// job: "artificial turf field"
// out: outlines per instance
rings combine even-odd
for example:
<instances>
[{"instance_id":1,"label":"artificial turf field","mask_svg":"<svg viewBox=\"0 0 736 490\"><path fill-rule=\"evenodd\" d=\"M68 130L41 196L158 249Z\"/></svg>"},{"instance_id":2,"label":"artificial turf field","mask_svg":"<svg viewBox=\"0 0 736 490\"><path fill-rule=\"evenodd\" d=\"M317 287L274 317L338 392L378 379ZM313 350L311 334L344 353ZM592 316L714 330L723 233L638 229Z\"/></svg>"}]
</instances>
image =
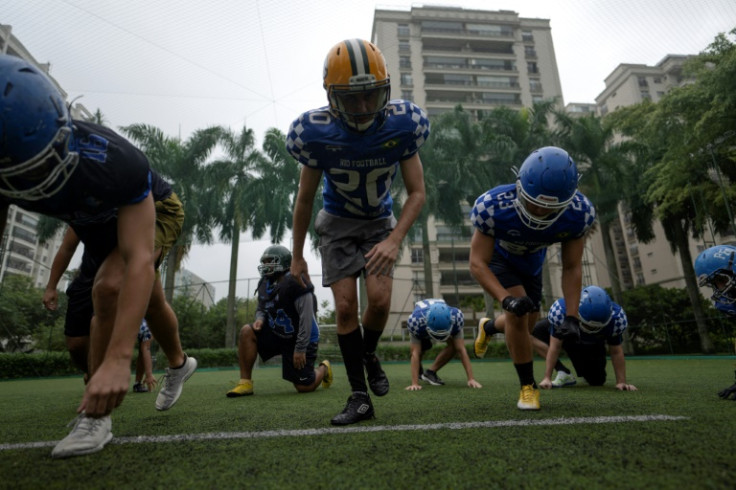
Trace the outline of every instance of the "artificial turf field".
<instances>
[{"instance_id":1,"label":"artificial turf field","mask_svg":"<svg viewBox=\"0 0 736 490\"><path fill-rule=\"evenodd\" d=\"M720 400L715 393L734 382L734 356L649 359L630 358L627 363L628 380L639 388L638 392L616 392L608 363L609 380L604 387L590 387L581 379L575 387L542 391L541 412L517 411L518 381L510 361L473 361L474 376L484 387L476 391L465 386L465 374L459 362L452 362L438 373L447 385L410 392L403 390L409 383L409 363L383 363L392 387L384 398L373 397L377 419L342 428L332 427L328 420L342 409L349 392L343 365L334 363L335 381L331 389L298 395L291 384L280 379L280 367L264 367L254 371L255 396L231 399L224 395L238 380L238 370L200 370L187 382L178 404L165 413L154 410L154 394L129 393L122 406L113 413L113 441L100 453L63 460L50 459L53 444L67 434L84 386L79 377L6 381L0 383L0 488L16 489L87 488L164 488L385 489L504 488L564 489L633 488L664 489L734 488L736 481L736 402ZM534 363L538 381L543 369L542 360Z\"/></svg>"}]
</instances>

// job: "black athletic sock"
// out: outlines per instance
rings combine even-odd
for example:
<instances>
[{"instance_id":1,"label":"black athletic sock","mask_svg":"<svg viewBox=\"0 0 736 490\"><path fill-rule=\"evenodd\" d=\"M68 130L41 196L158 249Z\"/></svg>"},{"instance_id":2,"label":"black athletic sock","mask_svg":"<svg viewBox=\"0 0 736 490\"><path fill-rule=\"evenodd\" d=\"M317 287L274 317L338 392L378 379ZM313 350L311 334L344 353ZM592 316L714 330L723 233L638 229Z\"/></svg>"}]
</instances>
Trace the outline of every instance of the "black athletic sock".
<instances>
[{"instance_id":1,"label":"black athletic sock","mask_svg":"<svg viewBox=\"0 0 736 490\"><path fill-rule=\"evenodd\" d=\"M495 328L495 320L491 320L493 321L487 321L483 326L483 328L487 336L491 336L498 333L502 333L500 331Z\"/></svg>"},{"instance_id":2,"label":"black athletic sock","mask_svg":"<svg viewBox=\"0 0 736 490\"><path fill-rule=\"evenodd\" d=\"M563 372L567 374L571 374L571 372L562 362L558 360L555 365L554 369L558 372Z\"/></svg>"},{"instance_id":3,"label":"black athletic sock","mask_svg":"<svg viewBox=\"0 0 736 490\"><path fill-rule=\"evenodd\" d=\"M375 354L376 349L379 341L383 331L376 331L363 328L363 345L364 353L366 356Z\"/></svg>"},{"instance_id":4,"label":"black athletic sock","mask_svg":"<svg viewBox=\"0 0 736 490\"><path fill-rule=\"evenodd\" d=\"M519 378L521 386L529 385L533 385L536 390L537 385L534 379L533 370L533 362L529 361L531 362L519 364L514 363L514 367L517 369L517 374Z\"/></svg>"},{"instance_id":5,"label":"black athletic sock","mask_svg":"<svg viewBox=\"0 0 736 490\"><path fill-rule=\"evenodd\" d=\"M347 375L352 391L357 392L367 392L367 386L364 373L363 354L363 337L359 328L347 334L338 334L337 336Z\"/></svg>"}]
</instances>

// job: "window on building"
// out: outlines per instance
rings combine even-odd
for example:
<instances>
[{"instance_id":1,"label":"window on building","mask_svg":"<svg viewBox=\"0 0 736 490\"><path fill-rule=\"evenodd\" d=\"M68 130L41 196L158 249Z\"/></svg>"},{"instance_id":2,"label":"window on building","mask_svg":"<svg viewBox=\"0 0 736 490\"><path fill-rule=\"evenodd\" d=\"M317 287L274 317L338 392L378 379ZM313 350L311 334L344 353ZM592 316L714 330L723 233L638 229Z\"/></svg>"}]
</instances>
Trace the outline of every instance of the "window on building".
<instances>
[{"instance_id":1,"label":"window on building","mask_svg":"<svg viewBox=\"0 0 736 490\"><path fill-rule=\"evenodd\" d=\"M523 31L522 32L522 41L525 42L533 42L533 34L531 31L525 30Z\"/></svg>"},{"instance_id":2,"label":"window on building","mask_svg":"<svg viewBox=\"0 0 736 490\"><path fill-rule=\"evenodd\" d=\"M399 52L402 53L406 53L411 51L410 49L410 45L408 41L399 41Z\"/></svg>"},{"instance_id":3,"label":"window on building","mask_svg":"<svg viewBox=\"0 0 736 490\"><path fill-rule=\"evenodd\" d=\"M539 73L539 69L537 63L535 62L527 62L527 69L528 73Z\"/></svg>"},{"instance_id":4,"label":"window on building","mask_svg":"<svg viewBox=\"0 0 736 490\"><path fill-rule=\"evenodd\" d=\"M409 73L401 73L400 76L400 85L405 86L413 86L413 79L411 74Z\"/></svg>"},{"instance_id":5,"label":"window on building","mask_svg":"<svg viewBox=\"0 0 736 490\"><path fill-rule=\"evenodd\" d=\"M648 87L648 83L646 77L640 76L638 77L637 78L639 87Z\"/></svg>"},{"instance_id":6,"label":"window on building","mask_svg":"<svg viewBox=\"0 0 736 490\"><path fill-rule=\"evenodd\" d=\"M397 35L400 37L409 37L410 35L410 28L408 24L398 24L397 29Z\"/></svg>"},{"instance_id":7,"label":"window on building","mask_svg":"<svg viewBox=\"0 0 736 490\"><path fill-rule=\"evenodd\" d=\"M400 56L399 59L399 64L400 68L409 69L411 68L411 60L409 56Z\"/></svg>"},{"instance_id":8,"label":"window on building","mask_svg":"<svg viewBox=\"0 0 736 490\"><path fill-rule=\"evenodd\" d=\"M530 79L530 88L531 92L542 92L543 90L541 81L532 79L531 81Z\"/></svg>"},{"instance_id":9,"label":"window on building","mask_svg":"<svg viewBox=\"0 0 736 490\"><path fill-rule=\"evenodd\" d=\"M649 92L647 91L642 91L641 90L640 95L643 100L651 100L651 96Z\"/></svg>"},{"instance_id":10,"label":"window on building","mask_svg":"<svg viewBox=\"0 0 736 490\"><path fill-rule=\"evenodd\" d=\"M401 98L405 100L413 101L413 91L411 90L401 90Z\"/></svg>"},{"instance_id":11,"label":"window on building","mask_svg":"<svg viewBox=\"0 0 736 490\"><path fill-rule=\"evenodd\" d=\"M419 263L423 263L423 249L421 248L412 248L411 251L411 263L414 264Z\"/></svg>"}]
</instances>

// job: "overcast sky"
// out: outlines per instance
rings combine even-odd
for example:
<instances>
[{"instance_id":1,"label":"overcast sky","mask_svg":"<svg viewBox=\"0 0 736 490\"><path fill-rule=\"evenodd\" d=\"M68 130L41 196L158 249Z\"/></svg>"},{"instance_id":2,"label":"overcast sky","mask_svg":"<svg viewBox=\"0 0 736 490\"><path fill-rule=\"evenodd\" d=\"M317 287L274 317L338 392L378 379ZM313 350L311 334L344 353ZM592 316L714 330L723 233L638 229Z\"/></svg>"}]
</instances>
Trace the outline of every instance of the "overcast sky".
<instances>
[{"instance_id":1,"label":"overcast sky","mask_svg":"<svg viewBox=\"0 0 736 490\"><path fill-rule=\"evenodd\" d=\"M2 0L0 23L13 26L13 33L39 62L51 64L51 74L72 98L82 95L80 102L92 111L100 109L113 128L139 122L156 126L169 135L187 138L193 131L212 125L252 128L260 140L268 128L275 127L286 133L290 122L303 111L326 104L321 78L324 56L331 46L343 39L355 37L370 39L375 7L405 10L422 2L394 0L385 2L334 0ZM706 48L718 32L727 32L736 27L736 0L452 0L422 4L518 12L522 17L549 19L565 102L592 102L604 90L604 79L621 63L656 64L668 54L695 54ZM218 299L226 296L229 261L229 245L195 246L184 266L216 286ZM240 249L238 296L247 296L249 279L257 276L257 260L268 241L251 241L245 236ZM320 273L319 260L311 258L310 271L314 276ZM319 299L332 299L329 290L318 287ZM250 295L256 281L250 281Z\"/></svg>"}]
</instances>

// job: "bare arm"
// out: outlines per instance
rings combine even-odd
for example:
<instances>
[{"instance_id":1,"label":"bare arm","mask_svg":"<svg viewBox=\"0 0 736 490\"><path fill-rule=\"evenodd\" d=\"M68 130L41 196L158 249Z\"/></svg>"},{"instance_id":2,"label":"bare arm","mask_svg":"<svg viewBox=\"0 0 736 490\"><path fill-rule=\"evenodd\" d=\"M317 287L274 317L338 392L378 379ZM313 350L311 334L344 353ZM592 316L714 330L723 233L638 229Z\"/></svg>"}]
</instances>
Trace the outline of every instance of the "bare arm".
<instances>
[{"instance_id":1,"label":"bare arm","mask_svg":"<svg viewBox=\"0 0 736 490\"><path fill-rule=\"evenodd\" d=\"M401 213L393 230L387 238L373 247L366 255L366 273L371 274L390 274L398 256L401 243L418 216L426 199L426 193L424 183L423 169L419 155L417 152L411 157L399 163L403 181L407 192L407 198L403 204Z\"/></svg>"},{"instance_id":2,"label":"bare arm","mask_svg":"<svg viewBox=\"0 0 736 490\"><path fill-rule=\"evenodd\" d=\"M452 338L451 340L457 353L459 354L461 362L465 370L467 378L467 386L473 388L480 388L483 386L474 379L471 362L465 346L464 338L460 337L461 338Z\"/></svg>"},{"instance_id":3,"label":"bare arm","mask_svg":"<svg viewBox=\"0 0 736 490\"><path fill-rule=\"evenodd\" d=\"M551 378L554 368L559 358L559 355L562 348L562 341L554 336L550 336L550 342L546 357L544 377L539 386L544 389L548 389L552 387Z\"/></svg>"},{"instance_id":4,"label":"bare arm","mask_svg":"<svg viewBox=\"0 0 736 490\"><path fill-rule=\"evenodd\" d=\"M68 267L71 260L80 242L79 238L71 227L67 227L62 243L53 260L48 280L42 300L45 307L49 310L56 310L58 305L57 301L58 297L57 287L61 278Z\"/></svg>"},{"instance_id":5,"label":"bare arm","mask_svg":"<svg viewBox=\"0 0 736 490\"><path fill-rule=\"evenodd\" d=\"M302 165L299 186L292 221L292 237L293 235L291 274L298 281L300 285L305 286L305 282L302 274L309 282L308 266L303 254L307 232L311 221L314 198L322 177L322 171L310 168L306 166Z\"/></svg>"},{"instance_id":6,"label":"bare arm","mask_svg":"<svg viewBox=\"0 0 736 490\"><path fill-rule=\"evenodd\" d=\"M419 383L419 373L418 375L421 359L421 343L412 341L410 344L410 356L411 384L404 389L411 391L421 390L423 388Z\"/></svg>"},{"instance_id":7,"label":"bare arm","mask_svg":"<svg viewBox=\"0 0 736 490\"><path fill-rule=\"evenodd\" d=\"M626 379L625 358L622 345L609 345L609 351L616 379L616 389L623 391L637 391L637 388L633 385L627 383Z\"/></svg>"},{"instance_id":8,"label":"bare arm","mask_svg":"<svg viewBox=\"0 0 736 490\"><path fill-rule=\"evenodd\" d=\"M489 267L490 262L493 256L495 242L495 238L484 234L476 229L471 239L470 262L470 272L483 289L499 301L501 301L510 294L500 283Z\"/></svg>"},{"instance_id":9,"label":"bare arm","mask_svg":"<svg viewBox=\"0 0 736 490\"><path fill-rule=\"evenodd\" d=\"M152 291L154 280L154 254L155 210L152 195L137 204L123 206L118 209L118 249L124 264L123 275L117 301L116 312L109 342L101 364L88 383L82 402L78 408L78 412L84 411L91 416L100 416L108 413L121 404L127 392L130 379L130 365L141 320L145 315Z\"/></svg>"},{"instance_id":10,"label":"bare arm","mask_svg":"<svg viewBox=\"0 0 736 490\"><path fill-rule=\"evenodd\" d=\"M563 295L565 302L567 315L577 317L581 291L582 287L582 259L584 250L585 238L580 238L575 240L562 243L561 249L562 255L562 279L561 277Z\"/></svg>"}]
</instances>

